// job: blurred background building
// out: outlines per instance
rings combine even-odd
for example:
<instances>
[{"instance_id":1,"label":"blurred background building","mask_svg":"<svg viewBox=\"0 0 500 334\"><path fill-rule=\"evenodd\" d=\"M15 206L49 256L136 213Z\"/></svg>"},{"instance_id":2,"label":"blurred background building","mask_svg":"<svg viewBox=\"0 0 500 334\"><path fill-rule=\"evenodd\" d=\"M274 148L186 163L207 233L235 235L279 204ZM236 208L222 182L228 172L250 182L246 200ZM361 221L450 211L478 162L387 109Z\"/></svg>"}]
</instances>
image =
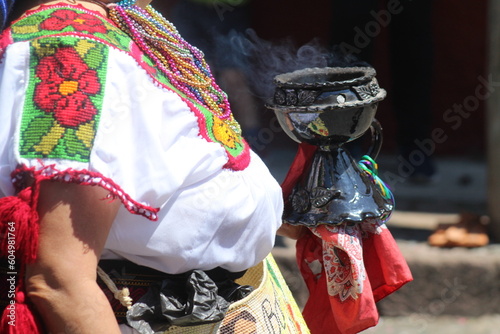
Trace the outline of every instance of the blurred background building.
<instances>
[{"instance_id":1,"label":"blurred background building","mask_svg":"<svg viewBox=\"0 0 500 334\"><path fill-rule=\"evenodd\" d=\"M426 138L420 138L418 149L432 157L435 163L436 173L427 182L412 182L405 171L398 140L395 102L396 85L392 69L394 40L391 36L391 21L410 4L411 0L367 0L372 8L364 18L365 22L355 26L353 48L363 49L361 53L354 52L360 62L366 61L375 67L380 85L388 91L387 99L380 103L376 117L384 127L384 143L378 160L381 175L392 187L396 197L396 213L387 226L397 238L415 276L415 281L380 303L381 314L387 319L403 316L403 320L387 321L372 333L496 333L500 324L500 247L497 243L477 248L438 248L429 246L427 239L441 223L456 224L464 213L491 216L490 236L500 240L500 66L500 0L480 1L433 0L425 21L432 37L431 63L416 61L410 48L403 46L398 55L409 70L400 72L410 81L415 70L431 71L430 87L421 88L429 94L429 133ZM246 56L266 59L273 46L290 46L296 50L305 45L319 47L320 53L330 49L335 38L333 19L348 13L338 0L247 0L250 26L254 33L250 44L242 44L247 51L257 44L265 51ZM272 112L264 107L265 100L271 96L252 88L260 108L256 113L261 128L254 136L254 148L264 159L278 180L282 181L295 153L296 145L279 128ZM293 243L278 244L276 255L289 283L296 292L299 302L304 301L304 288L294 268ZM232 13L232 8L240 4L240 0L193 0L209 2L222 20ZM169 9L177 0L154 3L168 17ZM409 44L420 33L416 25L408 37ZM415 97L408 96L408 110L415 104ZM350 1L352 8L361 8L357 1ZM384 174L393 176L392 181L384 178ZM311 56L310 49L301 56ZM259 82L264 88L267 79Z\"/></svg>"}]
</instances>

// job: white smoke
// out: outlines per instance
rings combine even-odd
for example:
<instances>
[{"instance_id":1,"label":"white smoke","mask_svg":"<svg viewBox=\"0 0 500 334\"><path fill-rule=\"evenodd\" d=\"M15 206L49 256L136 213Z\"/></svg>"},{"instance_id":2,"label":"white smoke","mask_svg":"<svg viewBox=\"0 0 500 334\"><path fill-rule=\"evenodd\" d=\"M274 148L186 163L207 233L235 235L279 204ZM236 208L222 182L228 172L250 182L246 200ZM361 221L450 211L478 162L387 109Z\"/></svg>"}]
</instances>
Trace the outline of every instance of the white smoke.
<instances>
[{"instance_id":1,"label":"white smoke","mask_svg":"<svg viewBox=\"0 0 500 334\"><path fill-rule=\"evenodd\" d=\"M216 38L216 45L219 50L225 50L224 57L233 64L237 64L242 68L246 69L247 78L251 89L257 96L263 100L268 100L273 96L275 88L273 80L276 75L310 67L319 67L336 66L340 67L353 66L358 61L351 56L340 56L341 53L332 48L329 48L317 40L313 40L301 46L297 46L290 37L279 40L268 41L260 38L254 30L248 29L244 34L233 32L228 35Z\"/></svg>"}]
</instances>

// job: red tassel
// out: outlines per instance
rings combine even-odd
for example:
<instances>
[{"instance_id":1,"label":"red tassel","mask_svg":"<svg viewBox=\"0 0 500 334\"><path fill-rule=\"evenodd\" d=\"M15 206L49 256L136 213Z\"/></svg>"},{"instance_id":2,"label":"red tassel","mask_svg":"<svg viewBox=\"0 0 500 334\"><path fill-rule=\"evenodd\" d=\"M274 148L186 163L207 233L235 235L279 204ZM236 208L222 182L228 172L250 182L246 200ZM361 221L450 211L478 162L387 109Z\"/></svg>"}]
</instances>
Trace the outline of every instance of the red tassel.
<instances>
[{"instance_id":1,"label":"red tassel","mask_svg":"<svg viewBox=\"0 0 500 334\"><path fill-rule=\"evenodd\" d=\"M0 235L3 236L0 242L0 256L9 259L16 259L16 261L25 264L35 262L38 243L38 234L39 228L37 211L32 208L31 201L32 189L29 187L20 192L17 196L12 196L0 198Z\"/></svg>"},{"instance_id":2,"label":"red tassel","mask_svg":"<svg viewBox=\"0 0 500 334\"><path fill-rule=\"evenodd\" d=\"M18 290L16 293L15 303L12 299L10 304L5 309L2 315L0 326L0 332L6 334L42 334L42 328L34 315L34 314L25 300L25 295L23 291Z\"/></svg>"},{"instance_id":3,"label":"red tassel","mask_svg":"<svg viewBox=\"0 0 500 334\"><path fill-rule=\"evenodd\" d=\"M4 310L0 323L0 333L11 334L38 334L42 333L41 327L37 321L34 313L26 302L25 298L24 283L24 265L35 262L38 245L39 224L38 223L38 214L31 203L36 203L37 199L33 197L32 187L27 187L16 196L12 196L0 198L0 256L7 259L10 271L14 272L18 270L18 275L12 276L13 284L16 285L15 296L7 296L9 299L9 304Z\"/></svg>"}]
</instances>

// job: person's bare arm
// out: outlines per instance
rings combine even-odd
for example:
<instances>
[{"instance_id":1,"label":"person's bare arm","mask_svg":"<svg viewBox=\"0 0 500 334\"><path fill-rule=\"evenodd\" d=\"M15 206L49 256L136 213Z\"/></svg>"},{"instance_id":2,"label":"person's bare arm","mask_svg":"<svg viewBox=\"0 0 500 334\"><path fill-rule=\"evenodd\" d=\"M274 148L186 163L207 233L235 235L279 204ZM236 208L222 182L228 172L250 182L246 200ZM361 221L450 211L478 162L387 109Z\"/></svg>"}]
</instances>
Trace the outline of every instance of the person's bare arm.
<instances>
[{"instance_id":1,"label":"person's bare arm","mask_svg":"<svg viewBox=\"0 0 500 334\"><path fill-rule=\"evenodd\" d=\"M119 201L112 202L104 199L108 192L98 186L85 186L49 181L43 181L40 186L40 194L38 208L40 216L40 237L36 263L28 266L26 275L28 296L40 314L49 333L81 334L102 333L110 334L121 333L108 301L96 282L96 272L97 264L119 205Z\"/></svg>"}]
</instances>

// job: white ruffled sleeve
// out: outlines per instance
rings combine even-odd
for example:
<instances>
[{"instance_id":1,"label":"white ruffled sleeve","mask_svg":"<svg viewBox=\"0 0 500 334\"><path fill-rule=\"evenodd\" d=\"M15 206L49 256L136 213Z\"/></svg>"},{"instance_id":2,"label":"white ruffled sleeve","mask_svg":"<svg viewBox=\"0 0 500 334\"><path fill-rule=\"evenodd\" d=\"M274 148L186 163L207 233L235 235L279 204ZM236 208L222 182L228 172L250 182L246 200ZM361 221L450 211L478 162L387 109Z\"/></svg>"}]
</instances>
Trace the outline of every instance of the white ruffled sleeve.
<instances>
[{"instance_id":1,"label":"white ruffled sleeve","mask_svg":"<svg viewBox=\"0 0 500 334\"><path fill-rule=\"evenodd\" d=\"M144 66L128 53L97 42L74 39L14 43L9 46L0 65L0 100L2 104L0 115L0 196L12 195L27 172L37 179L50 179L104 187L124 203L111 230L106 247L108 253L170 273L178 273L193 269L209 269L220 266L232 271L244 270L262 260L273 247L275 233L281 222L282 201L280 188L260 159L223 122L202 110L153 77Z\"/></svg>"}]
</instances>

